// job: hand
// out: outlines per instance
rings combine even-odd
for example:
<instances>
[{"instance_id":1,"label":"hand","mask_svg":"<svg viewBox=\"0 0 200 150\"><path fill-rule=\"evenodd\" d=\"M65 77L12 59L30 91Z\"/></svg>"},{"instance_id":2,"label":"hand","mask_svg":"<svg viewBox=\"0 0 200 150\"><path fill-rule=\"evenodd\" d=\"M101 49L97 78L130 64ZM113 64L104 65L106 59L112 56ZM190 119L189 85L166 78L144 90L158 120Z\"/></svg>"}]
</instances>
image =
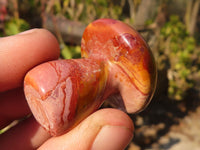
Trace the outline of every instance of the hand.
<instances>
[{"instance_id":1,"label":"hand","mask_svg":"<svg viewBox=\"0 0 200 150\"><path fill-rule=\"evenodd\" d=\"M121 150L125 148L132 138L134 129L132 121L126 114L121 111L113 109L102 109L92 114L73 129L67 133L56 137L51 137L36 121L33 117L29 115L31 113L25 99L23 91L23 79L26 73L32 68L37 65L50 60L58 59L59 55L59 46L57 41L51 33L43 29L33 29L14 36L0 38L0 129L4 128L14 120L24 118L19 123L4 133L0 135L0 146L2 150L7 150L11 149L20 150L26 150L39 148L40 149L57 150L61 149L86 150L90 149L111 150Z\"/></svg>"}]
</instances>

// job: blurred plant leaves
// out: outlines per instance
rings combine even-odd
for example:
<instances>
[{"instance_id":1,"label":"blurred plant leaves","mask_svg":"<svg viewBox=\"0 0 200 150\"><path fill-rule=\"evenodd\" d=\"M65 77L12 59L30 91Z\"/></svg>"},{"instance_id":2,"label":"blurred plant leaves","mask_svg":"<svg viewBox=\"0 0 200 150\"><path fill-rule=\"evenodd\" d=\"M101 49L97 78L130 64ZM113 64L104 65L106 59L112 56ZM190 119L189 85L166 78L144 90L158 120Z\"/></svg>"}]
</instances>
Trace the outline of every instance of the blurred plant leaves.
<instances>
[{"instance_id":1,"label":"blurred plant leaves","mask_svg":"<svg viewBox=\"0 0 200 150\"><path fill-rule=\"evenodd\" d=\"M21 32L29 29L30 28L29 25L25 20L21 19L14 18L5 23L5 32L7 36L8 34L8 36L17 34Z\"/></svg>"},{"instance_id":2,"label":"blurred plant leaves","mask_svg":"<svg viewBox=\"0 0 200 150\"><path fill-rule=\"evenodd\" d=\"M200 65L198 62L198 58L200 57L200 53L196 48L196 42L194 38L188 34L185 24L181 21L179 17L175 15L171 15L169 20L161 30L160 39L160 43L162 43L163 44L159 46L160 56L165 55L165 57L169 63L163 62L165 66L165 68L168 68L168 76L169 84L168 91L169 97L173 98L174 99L179 100L183 99L187 90L193 86L194 86L195 82L192 76L200 69L198 66ZM169 66L165 65L169 64ZM196 56L198 57L193 57Z\"/></svg>"},{"instance_id":3,"label":"blurred plant leaves","mask_svg":"<svg viewBox=\"0 0 200 150\"><path fill-rule=\"evenodd\" d=\"M81 53L81 47L79 46L72 46L62 45L61 48L61 57L63 57L65 59L80 58L81 56L80 51Z\"/></svg>"}]
</instances>

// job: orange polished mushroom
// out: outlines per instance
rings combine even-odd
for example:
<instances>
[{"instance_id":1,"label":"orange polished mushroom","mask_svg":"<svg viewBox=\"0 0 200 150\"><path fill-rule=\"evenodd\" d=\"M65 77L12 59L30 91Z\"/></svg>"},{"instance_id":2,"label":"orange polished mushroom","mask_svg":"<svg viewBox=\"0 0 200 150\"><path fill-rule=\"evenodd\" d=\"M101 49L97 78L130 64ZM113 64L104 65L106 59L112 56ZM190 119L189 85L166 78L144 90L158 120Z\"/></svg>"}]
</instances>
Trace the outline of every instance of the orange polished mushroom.
<instances>
[{"instance_id":1,"label":"orange polished mushroom","mask_svg":"<svg viewBox=\"0 0 200 150\"><path fill-rule=\"evenodd\" d=\"M53 135L60 135L76 125L82 120L99 108L106 99L115 106L129 113L135 113L143 109L150 101L155 89L157 74L153 56L148 46L141 36L131 27L119 21L111 19L99 19L88 25L83 34L81 45L81 52L82 58L78 59L60 60L48 62L40 65L28 72L25 78L24 87L26 97L31 110L37 121L48 131Z\"/></svg>"}]
</instances>

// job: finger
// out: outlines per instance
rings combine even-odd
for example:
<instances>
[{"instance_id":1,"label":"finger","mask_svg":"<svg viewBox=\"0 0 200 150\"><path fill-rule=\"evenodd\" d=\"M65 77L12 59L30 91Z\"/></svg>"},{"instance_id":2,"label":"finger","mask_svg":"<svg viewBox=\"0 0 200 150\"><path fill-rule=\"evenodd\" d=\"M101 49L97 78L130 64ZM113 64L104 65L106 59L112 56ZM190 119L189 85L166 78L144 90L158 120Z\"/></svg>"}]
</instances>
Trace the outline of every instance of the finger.
<instances>
[{"instance_id":1,"label":"finger","mask_svg":"<svg viewBox=\"0 0 200 150\"><path fill-rule=\"evenodd\" d=\"M43 62L51 60L56 59L59 57L59 45L55 37L48 31L44 29L34 29L27 31L17 35L1 38L0 39L0 92L4 91L21 86L22 86L24 76L25 76L26 72L38 64L42 63Z\"/></svg>"},{"instance_id":2,"label":"finger","mask_svg":"<svg viewBox=\"0 0 200 150\"><path fill-rule=\"evenodd\" d=\"M37 123L33 117L31 117L26 120L20 123L6 132L0 135L0 144L1 150L9 150L13 149L18 150L32 150L37 148L49 138L50 138L50 135Z\"/></svg>"},{"instance_id":3,"label":"finger","mask_svg":"<svg viewBox=\"0 0 200 150\"><path fill-rule=\"evenodd\" d=\"M19 119L29 114L30 112L30 110L24 96L23 88L18 88L16 89L15 89L1 93L0 94L0 129L4 128L6 126L12 122L14 120Z\"/></svg>"},{"instance_id":4,"label":"finger","mask_svg":"<svg viewBox=\"0 0 200 150\"><path fill-rule=\"evenodd\" d=\"M39 149L41 150L48 149L48 150L61 149L65 150L70 149L77 149L86 150L90 149L99 150L122 150L125 148L132 138L133 134L133 128L134 130L133 124L130 118L123 112L118 110L112 109L103 109L96 112L90 116L79 125L75 128L69 132L63 135L58 137L54 137L46 141Z\"/></svg>"}]
</instances>

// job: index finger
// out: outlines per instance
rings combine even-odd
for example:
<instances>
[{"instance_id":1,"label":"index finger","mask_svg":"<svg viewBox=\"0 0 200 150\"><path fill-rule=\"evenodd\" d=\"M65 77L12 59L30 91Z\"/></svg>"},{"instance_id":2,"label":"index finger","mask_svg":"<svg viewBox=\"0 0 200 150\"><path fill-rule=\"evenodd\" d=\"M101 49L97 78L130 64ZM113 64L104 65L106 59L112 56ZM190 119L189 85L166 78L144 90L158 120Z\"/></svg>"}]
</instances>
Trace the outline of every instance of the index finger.
<instances>
[{"instance_id":1,"label":"index finger","mask_svg":"<svg viewBox=\"0 0 200 150\"><path fill-rule=\"evenodd\" d=\"M1 92L12 89L23 85L23 79L26 73L29 70L40 63L59 58L59 45L55 37L48 31L44 29L33 29L28 31L27 31L17 35L1 38L0 39L0 92Z\"/></svg>"}]
</instances>

